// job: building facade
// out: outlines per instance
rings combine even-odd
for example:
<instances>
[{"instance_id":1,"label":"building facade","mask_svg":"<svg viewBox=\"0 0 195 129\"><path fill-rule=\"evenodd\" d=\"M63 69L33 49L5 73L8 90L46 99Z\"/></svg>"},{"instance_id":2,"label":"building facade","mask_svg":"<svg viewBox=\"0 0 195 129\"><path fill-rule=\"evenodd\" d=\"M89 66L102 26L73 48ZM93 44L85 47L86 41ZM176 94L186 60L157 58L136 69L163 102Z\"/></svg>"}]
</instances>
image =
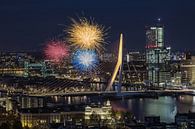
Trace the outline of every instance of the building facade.
<instances>
[{"instance_id":1,"label":"building facade","mask_svg":"<svg viewBox=\"0 0 195 129\"><path fill-rule=\"evenodd\" d=\"M182 61L181 65L180 67L182 76L181 81L183 85L191 86L195 86L195 56L190 57L192 58L187 58L186 60Z\"/></svg>"},{"instance_id":2,"label":"building facade","mask_svg":"<svg viewBox=\"0 0 195 129\"><path fill-rule=\"evenodd\" d=\"M168 69L169 67L169 63L171 56L170 57L171 48L169 47L165 47L164 40L164 26L162 25L158 25L154 26L150 26L146 28L146 61L148 73L148 79L151 84L156 85L163 85L170 81L170 70Z\"/></svg>"},{"instance_id":3,"label":"building facade","mask_svg":"<svg viewBox=\"0 0 195 129\"><path fill-rule=\"evenodd\" d=\"M134 83L132 84L143 83L146 79L147 81L146 61L145 54L146 53L141 52L130 52L126 54L126 60L124 62L123 66L123 70L125 74L125 82L128 83Z\"/></svg>"}]
</instances>

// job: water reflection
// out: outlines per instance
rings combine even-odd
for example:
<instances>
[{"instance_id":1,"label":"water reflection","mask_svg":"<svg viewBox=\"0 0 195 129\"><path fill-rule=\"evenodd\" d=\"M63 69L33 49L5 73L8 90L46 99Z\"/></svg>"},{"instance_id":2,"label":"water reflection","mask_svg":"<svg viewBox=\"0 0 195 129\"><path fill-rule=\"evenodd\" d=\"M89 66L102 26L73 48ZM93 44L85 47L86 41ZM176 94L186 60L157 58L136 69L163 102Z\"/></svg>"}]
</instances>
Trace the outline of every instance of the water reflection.
<instances>
[{"instance_id":1,"label":"water reflection","mask_svg":"<svg viewBox=\"0 0 195 129\"><path fill-rule=\"evenodd\" d=\"M158 99L146 98L137 98L125 100L124 101L120 100L112 100L111 103L113 110L115 111L130 112L134 114L137 120L144 121L144 116L160 116L162 122L166 122L169 123L174 122L174 119L177 112L182 113L186 113L190 111L195 113L195 96L182 95L182 96L175 97L167 96L159 97ZM108 100L101 99L99 96L93 97L88 97L84 96L82 97L64 97L66 98L60 97L54 97L53 100L54 103L73 104L84 104L89 105L93 103L105 103L103 102Z\"/></svg>"},{"instance_id":2,"label":"water reflection","mask_svg":"<svg viewBox=\"0 0 195 129\"><path fill-rule=\"evenodd\" d=\"M195 112L195 96L191 96L185 95L186 96L182 96L178 97L177 105L178 109L178 112L182 113L183 112L189 112L190 111Z\"/></svg>"},{"instance_id":3,"label":"water reflection","mask_svg":"<svg viewBox=\"0 0 195 129\"><path fill-rule=\"evenodd\" d=\"M132 112L135 116L137 120L143 121L144 120L144 116L160 116L162 122L167 122L169 123L174 122L174 119L177 112L184 113L190 111L195 112L195 96L190 96L184 95L186 96L180 96L176 98L174 97L164 96L166 97L160 97L157 99L144 98L142 99L131 99L123 101L112 101L113 110L114 109L121 109L123 110Z\"/></svg>"}]
</instances>

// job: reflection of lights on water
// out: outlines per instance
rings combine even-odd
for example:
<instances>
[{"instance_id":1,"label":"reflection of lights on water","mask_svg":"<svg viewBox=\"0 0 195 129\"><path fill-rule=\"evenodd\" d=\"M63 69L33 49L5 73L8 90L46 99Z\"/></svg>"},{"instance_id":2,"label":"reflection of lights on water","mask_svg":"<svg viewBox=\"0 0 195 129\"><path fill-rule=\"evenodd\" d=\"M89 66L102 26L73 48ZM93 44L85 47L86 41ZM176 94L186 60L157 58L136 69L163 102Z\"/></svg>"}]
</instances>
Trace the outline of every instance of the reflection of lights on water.
<instances>
[{"instance_id":1,"label":"reflection of lights on water","mask_svg":"<svg viewBox=\"0 0 195 129\"><path fill-rule=\"evenodd\" d=\"M177 107L175 105L172 112L171 111L172 115L175 115L177 112Z\"/></svg>"},{"instance_id":2,"label":"reflection of lights on water","mask_svg":"<svg viewBox=\"0 0 195 129\"><path fill-rule=\"evenodd\" d=\"M179 96L179 100L184 100L184 97L183 96Z\"/></svg>"},{"instance_id":3,"label":"reflection of lights on water","mask_svg":"<svg viewBox=\"0 0 195 129\"><path fill-rule=\"evenodd\" d=\"M128 108L131 109L133 108L132 100L130 98L128 101Z\"/></svg>"},{"instance_id":4,"label":"reflection of lights on water","mask_svg":"<svg viewBox=\"0 0 195 129\"><path fill-rule=\"evenodd\" d=\"M81 101L81 98L79 97L75 97L74 100L77 104L78 103Z\"/></svg>"},{"instance_id":5,"label":"reflection of lights on water","mask_svg":"<svg viewBox=\"0 0 195 129\"><path fill-rule=\"evenodd\" d=\"M113 111L126 112L127 110L127 109L124 105L120 103L114 103L116 102L112 103L111 104Z\"/></svg>"},{"instance_id":6,"label":"reflection of lights on water","mask_svg":"<svg viewBox=\"0 0 195 129\"><path fill-rule=\"evenodd\" d=\"M54 101L57 102L58 102L58 96L54 96Z\"/></svg>"},{"instance_id":7,"label":"reflection of lights on water","mask_svg":"<svg viewBox=\"0 0 195 129\"><path fill-rule=\"evenodd\" d=\"M84 102L86 102L87 98L85 95L83 99L84 99Z\"/></svg>"},{"instance_id":8,"label":"reflection of lights on water","mask_svg":"<svg viewBox=\"0 0 195 129\"><path fill-rule=\"evenodd\" d=\"M69 95L68 100L68 104L71 104L71 97Z\"/></svg>"},{"instance_id":9,"label":"reflection of lights on water","mask_svg":"<svg viewBox=\"0 0 195 129\"><path fill-rule=\"evenodd\" d=\"M193 105L195 105L195 96L193 96L192 100L193 98Z\"/></svg>"}]
</instances>

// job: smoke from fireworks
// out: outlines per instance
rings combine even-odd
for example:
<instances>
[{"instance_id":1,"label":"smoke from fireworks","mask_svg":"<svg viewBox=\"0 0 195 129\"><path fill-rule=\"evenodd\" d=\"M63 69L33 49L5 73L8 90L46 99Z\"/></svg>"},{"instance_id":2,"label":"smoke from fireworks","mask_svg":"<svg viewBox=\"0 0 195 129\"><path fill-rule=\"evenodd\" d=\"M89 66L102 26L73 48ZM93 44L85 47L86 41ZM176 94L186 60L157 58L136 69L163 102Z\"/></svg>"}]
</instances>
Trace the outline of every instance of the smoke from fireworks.
<instances>
[{"instance_id":1,"label":"smoke from fireworks","mask_svg":"<svg viewBox=\"0 0 195 129\"><path fill-rule=\"evenodd\" d=\"M79 50L75 52L73 56L72 62L74 67L79 70L87 72L88 71L90 71L96 68L98 63L99 63L97 54L96 53L94 50Z\"/></svg>"},{"instance_id":2,"label":"smoke from fireworks","mask_svg":"<svg viewBox=\"0 0 195 129\"><path fill-rule=\"evenodd\" d=\"M78 47L76 48L85 49L95 49L99 51L103 48L102 46L104 42L105 44L104 38L106 34L103 26L99 25L95 23L91 20L92 21L85 19L87 18L80 18L79 21L77 21L73 19L72 22L73 22L71 26L67 29L68 37L68 41L73 44L71 45Z\"/></svg>"},{"instance_id":3,"label":"smoke from fireworks","mask_svg":"<svg viewBox=\"0 0 195 129\"><path fill-rule=\"evenodd\" d=\"M47 59L51 60L56 63L58 63L62 61L63 61L63 59L67 57L69 55L69 51L67 45L62 41L52 41L48 42L48 43L44 51L45 54Z\"/></svg>"}]
</instances>

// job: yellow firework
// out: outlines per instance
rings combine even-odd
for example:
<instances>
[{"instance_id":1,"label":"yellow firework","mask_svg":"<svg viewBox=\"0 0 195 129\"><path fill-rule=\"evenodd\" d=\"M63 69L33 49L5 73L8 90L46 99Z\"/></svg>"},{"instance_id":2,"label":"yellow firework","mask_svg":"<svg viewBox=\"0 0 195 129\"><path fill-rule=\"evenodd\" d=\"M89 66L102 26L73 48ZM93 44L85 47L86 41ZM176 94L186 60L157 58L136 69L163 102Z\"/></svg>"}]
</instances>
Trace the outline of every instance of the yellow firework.
<instances>
[{"instance_id":1,"label":"yellow firework","mask_svg":"<svg viewBox=\"0 0 195 129\"><path fill-rule=\"evenodd\" d=\"M67 31L68 35L68 39L71 44L81 49L95 49L99 51L100 50L103 48L102 45L102 44L106 42L104 40L105 34L104 27L95 23L91 20L87 20L86 18L81 18L77 21L73 19L72 20L73 23L71 25L68 29Z\"/></svg>"}]
</instances>

